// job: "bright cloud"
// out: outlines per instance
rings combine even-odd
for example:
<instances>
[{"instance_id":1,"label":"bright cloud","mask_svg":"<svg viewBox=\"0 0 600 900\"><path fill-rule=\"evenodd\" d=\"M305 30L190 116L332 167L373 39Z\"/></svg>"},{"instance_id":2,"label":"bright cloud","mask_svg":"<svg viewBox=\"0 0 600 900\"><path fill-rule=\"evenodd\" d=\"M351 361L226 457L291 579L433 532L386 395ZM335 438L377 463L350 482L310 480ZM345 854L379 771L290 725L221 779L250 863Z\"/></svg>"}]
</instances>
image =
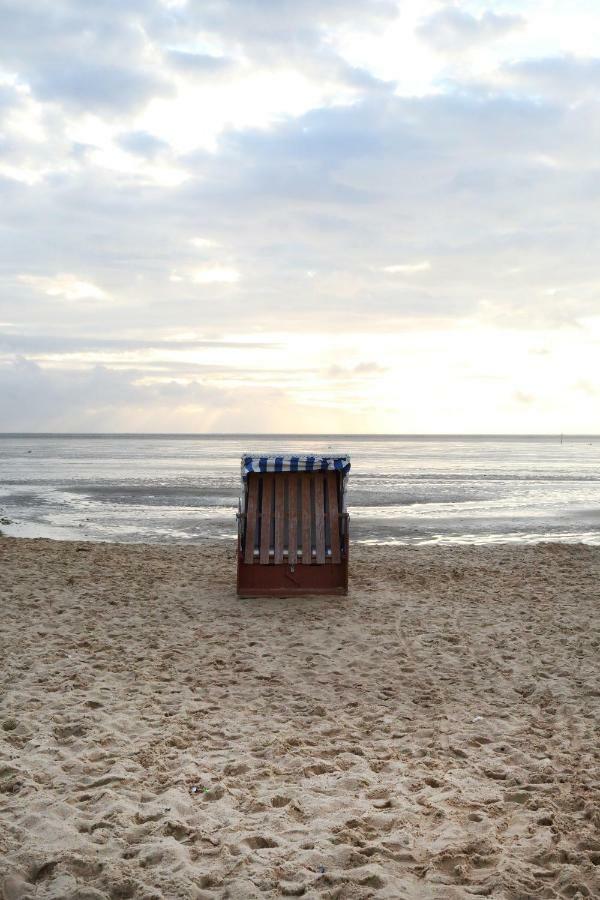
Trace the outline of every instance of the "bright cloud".
<instances>
[{"instance_id":1,"label":"bright cloud","mask_svg":"<svg viewBox=\"0 0 600 900\"><path fill-rule=\"evenodd\" d=\"M421 262L400 264L396 264L383 267L382 271L391 274L409 274L422 272L430 270L431 266L428 261L423 261Z\"/></svg>"},{"instance_id":2,"label":"bright cloud","mask_svg":"<svg viewBox=\"0 0 600 900\"><path fill-rule=\"evenodd\" d=\"M195 269L191 274L192 281L198 284L236 283L240 278L240 274L236 269L223 266L208 266Z\"/></svg>"},{"instance_id":3,"label":"bright cloud","mask_svg":"<svg viewBox=\"0 0 600 900\"><path fill-rule=\"evenodd\" d=\"M189 239L189 243L193 246L202 250L209 249L220 246L219 242L206 238L197 237Z\"/></svg>"},{"instance_id":4,"label":"bright cloud","mask_svg":"<svg viewBox=\"0 0 600 900\"><path fill-rule=\"evenodd\" d=\"M61 298L69 301L88 300L103 300L107 298L107 294L103 290L93 283L83 280L72 274L63 274L53 277L23 275L17 276L20 282L34 289L51 297Z\"/></svg>"}]
</instances>

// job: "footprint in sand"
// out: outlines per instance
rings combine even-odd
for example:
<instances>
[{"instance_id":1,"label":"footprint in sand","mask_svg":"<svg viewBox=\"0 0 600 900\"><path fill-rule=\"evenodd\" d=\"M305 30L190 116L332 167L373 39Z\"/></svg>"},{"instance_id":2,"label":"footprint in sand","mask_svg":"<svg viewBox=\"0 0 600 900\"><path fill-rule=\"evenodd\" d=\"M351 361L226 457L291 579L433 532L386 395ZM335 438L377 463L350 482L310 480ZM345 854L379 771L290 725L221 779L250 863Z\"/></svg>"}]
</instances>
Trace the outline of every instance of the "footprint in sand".
<instances>
[{"instance_id":1,"label":"footprint in sand","mask_svg":"<svg viewBox=\"0 0 600 900\"><path fill-rule=\"evenodd\" d=\"M245 844L252 849L261 849L274 848L278 846L277 841L270 837L259 835L254 835L243 840Z\"/></svg>"}]
</instances>

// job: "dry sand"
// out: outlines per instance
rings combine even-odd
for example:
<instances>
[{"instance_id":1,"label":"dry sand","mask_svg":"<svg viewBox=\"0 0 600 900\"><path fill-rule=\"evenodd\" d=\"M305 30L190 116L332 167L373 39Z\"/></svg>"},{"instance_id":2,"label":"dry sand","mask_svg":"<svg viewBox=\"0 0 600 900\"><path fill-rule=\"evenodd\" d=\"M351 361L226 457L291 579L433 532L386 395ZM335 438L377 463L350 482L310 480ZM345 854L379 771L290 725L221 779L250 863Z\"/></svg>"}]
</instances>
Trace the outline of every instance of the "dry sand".
<instances>
[{"instance_id":1,"label":"dry sand","mask_svg":"<svg viewBox=\"0 0 600 900\"><path fill-rule=\"evenodd\" d=\"M222 546L170 547L78 544L3 538L0 549L4 678L0 719L0 878L5 898L243 898L293 896L340 898L570 898L600 896L599 589L600 551L580 546L421 549L355 548L349 598L239 601L234 594L234 552Z\"/></svg>"}]
</instances>

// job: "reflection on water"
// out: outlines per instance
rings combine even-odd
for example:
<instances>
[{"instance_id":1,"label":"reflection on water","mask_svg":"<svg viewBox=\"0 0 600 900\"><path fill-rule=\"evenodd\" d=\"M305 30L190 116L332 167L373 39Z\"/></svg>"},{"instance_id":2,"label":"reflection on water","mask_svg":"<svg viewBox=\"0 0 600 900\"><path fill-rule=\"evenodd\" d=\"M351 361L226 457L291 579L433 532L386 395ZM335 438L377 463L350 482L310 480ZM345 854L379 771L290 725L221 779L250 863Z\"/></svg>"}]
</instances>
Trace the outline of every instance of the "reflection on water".
<instances>
[{"instance_id":1,"label":"reflection on water","mask_svg":"<svg viewBox=\"0 0 600 900\"><path fill-rule=\"evenodd\" d=\"M349 502L354 540L383 543L513 542L551 540L600 543L600 438L533 438L411 437L407 438L323 437L318 438L151 436L0 436L0 528L8 534L94 540L151 541L195 541L208 538L231 539L234 535L239 476L239 458L244 451L349 452L352 457Z\"/></svg>"}]
</instances>

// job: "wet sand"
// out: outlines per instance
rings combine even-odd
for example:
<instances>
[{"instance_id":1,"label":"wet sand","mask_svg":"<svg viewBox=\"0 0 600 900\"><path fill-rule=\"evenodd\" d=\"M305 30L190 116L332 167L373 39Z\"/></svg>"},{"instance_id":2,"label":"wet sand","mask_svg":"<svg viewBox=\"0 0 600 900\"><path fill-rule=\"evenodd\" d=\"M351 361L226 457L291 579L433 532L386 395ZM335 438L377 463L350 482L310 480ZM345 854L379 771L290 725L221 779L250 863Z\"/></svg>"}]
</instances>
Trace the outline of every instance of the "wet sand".
<instances>
[{"instance_id":1,"label":"wet sand","mask_svg":"<svg viewBox=\"0 0 600 900\"><path fill-rule=\"evenodd\" d=\"M351 592L346 599L240 600L235 597L234 551L222 545L174 547L74 543L0 538L2 685L0 720L0 882L5 899L238 898L300 896L307 898L571 898L600 896L600 550L582 546L401 548L355 547L351 564Z\"/></svg>"}]
</instances>

